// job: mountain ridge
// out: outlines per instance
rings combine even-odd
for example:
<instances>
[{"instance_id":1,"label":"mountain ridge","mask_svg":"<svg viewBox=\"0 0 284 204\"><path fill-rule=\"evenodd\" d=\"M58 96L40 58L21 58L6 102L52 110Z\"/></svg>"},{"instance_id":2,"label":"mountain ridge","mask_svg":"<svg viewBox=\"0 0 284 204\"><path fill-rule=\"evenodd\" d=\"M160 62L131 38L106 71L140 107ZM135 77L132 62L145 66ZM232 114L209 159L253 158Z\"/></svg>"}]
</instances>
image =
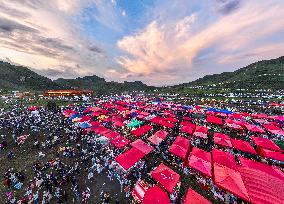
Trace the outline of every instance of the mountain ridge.
<instances>
[{"instance_id":1,"label":"mountain ridge","mask_svg":"<svg viewBox=\"0 0 284 204\"><path fill-rule=\"evenodd\" d=\"M274 59L258 61L232 72L224 72L219 74L207 75L194 81L177 85L160 88L152 86L149 86L140 81L129 82L125 80L123 83L117 82L108 82L103 78L95 75L80 77L73 79L69 79L59 78L55 80L52 80L46 77L40 75L26 67L9 63L9 62L0 61L0 89L9 90L26 90L41 91L53 89L88 89L103 93L111 92L111 93L127 91L152 91L155 89L163 90L165 88L178 92L189 87L196 86L214 86L215 88L219 88L242 89L240 88L257 89L262 88L275 90L284 88L284 56Z\"/></svg>"}]
</instances>

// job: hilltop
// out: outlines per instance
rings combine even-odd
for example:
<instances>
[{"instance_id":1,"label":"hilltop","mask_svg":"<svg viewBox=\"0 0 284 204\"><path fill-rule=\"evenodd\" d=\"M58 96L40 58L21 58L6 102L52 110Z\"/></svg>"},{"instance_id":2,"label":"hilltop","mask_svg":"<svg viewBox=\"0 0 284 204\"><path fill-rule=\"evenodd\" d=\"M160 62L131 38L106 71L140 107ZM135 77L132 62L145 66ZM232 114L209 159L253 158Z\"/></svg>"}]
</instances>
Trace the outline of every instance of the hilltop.
<instances>
[{"instance_id":1,"label":"hilltop","mask_svg":"<svg viewBox=\"0 0 284 204\"><path fill-rule=\"evenodd\" d=\"M126 91L151 91L157 88L156 87L148 86L140 81L128 82L126 81L122 83L116 82L108 82L104 79L95 75L91 76L79 77L75 79L66 79L60 78L53 81L32 71L26 67L13 65L7 62L0 61L0 89L5 90L27 90L40 91L54 89L87 89L96 91L98 93L118 93ZM192 82L191 82L159 89L178 93L181 92L189 92L191 88L200 86L209 87L216 89L228 89L232 90L241 89L253 90L258 89L264 89L279 90L284 88L284 56L275 59L259 61L237 70L233 72L224 72L220 74L207 75Z\"/></svg>"}]
</instances>

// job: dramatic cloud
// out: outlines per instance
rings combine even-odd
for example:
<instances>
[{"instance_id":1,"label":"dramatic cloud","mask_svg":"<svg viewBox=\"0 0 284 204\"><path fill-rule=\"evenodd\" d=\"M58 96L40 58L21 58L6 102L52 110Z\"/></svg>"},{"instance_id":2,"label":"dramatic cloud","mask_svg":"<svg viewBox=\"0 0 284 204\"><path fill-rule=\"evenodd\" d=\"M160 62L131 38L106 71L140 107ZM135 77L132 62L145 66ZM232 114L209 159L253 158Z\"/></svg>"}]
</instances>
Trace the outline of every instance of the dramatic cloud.
<instances>
[{"instance_id":1,"label":"dramatic cloud","mask_svg":"<svg viewBox=\"0 0 284 204\"><path fill-rule=\"evenodd\" d=\"M239 5L239 1L223 1L223 13L228 14L219 17L208 25L204 26L200 25L199 17L201 19L202 11L198 12L173 23L167 23L154 21L149 24L145 29L141 30L133 35L122 38L118 43L118 47L127 54L121 57L116 60L130 73L142 75L146 78L152 75L159 76L151 83L160 84L163 82L159 79L160 74L170 76L174 74L180 74L177 82L191 80L197 78L205 74L224 71L224 64L228 65L227 69L232 69L233 64L243 64L241 63L236 63L236 58L246 64L249 60L247 59L261 59L260 57L268 58L275 56L268 53L261 55L259 47L265 48L271 44L272 35L280 35L284 30L284 9L283 2L278 4L271 1L262 2L262 4L257 4L253 1L250 1L236 9ZM275 46L274 55L278 51L282 51L279 46ZM206 71L204 67L200 69L200 66L209 66ZM206 63L207 59L211 62L211 66ZM202 69L203 73L197 73ZM280 37L283 42L284 37ZM279 52L279 55L284 54Z\"/></svg>"},{"instance_id":2,"label":"dramatic cloud","mask_svg":"<svg viewBox=\"0 0 284 204\"><path fill-rule=\"evenodd\" d=\"M48 70L57 68L57 74L53 77L68 77L68 73L73 73L73 70L61 72L63 64L68 69L74 69L73 64L80 64L81 71L75 73L80 74L90 73L94 66L98 67L103 65L104 57L105 59L104 49L95 43L90 41L79 33L81 26L75 15L79 19L84 8L92 2L88 0L78 1L80 0L54 0L50 1L40 0L6 0L2 0L0 6L0 39L0 57L4 59L8 57L14 62L39 69ZM22 61L23 56L28 56L29 60ZM70 78L76 74L70 74ZM49 72L42 72L47 74Z\"/></svg>"},{"instance_id":3,"label":"dramatic cloud","mask_svg":"<svg viewBox=\"0 0 284 204\"><path fill-rule=\"evenodd\" d=\"M184 0L125 1L115 0L0 0L0 59L7 60L33 68L36 72L52 78L63 77L69 78L94 74L105 77L109 80L119 81L130 80L141 80L146 83L158 85L173 84L190 81L208 74L231 71L258 60L273 58L283 55L284 31L284 2L280 0L252 0L248 1L240 0L206 0L202 1Z\"/></svg>"}]
</instances>

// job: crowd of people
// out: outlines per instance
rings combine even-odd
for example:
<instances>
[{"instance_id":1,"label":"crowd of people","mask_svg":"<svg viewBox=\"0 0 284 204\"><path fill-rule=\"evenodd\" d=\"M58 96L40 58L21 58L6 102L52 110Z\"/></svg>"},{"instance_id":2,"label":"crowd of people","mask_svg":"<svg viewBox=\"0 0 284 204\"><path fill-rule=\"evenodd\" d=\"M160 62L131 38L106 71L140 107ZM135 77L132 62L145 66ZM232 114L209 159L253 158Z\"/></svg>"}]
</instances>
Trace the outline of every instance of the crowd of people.
<instances>
[{"instance_id":1,"label":"crowd of people","mask_svg":"<svg viewBox=\"0 0 284 204\"><path fill-rule=\"evenodd\" d=\"M2 201L8 204L43 203L95 203L94 198L99 203L131 203L131 191L138 180L142 178L153 186L155 182L148 173L162 162L170 166L184 178L190 178L189 181L184 182L169 196L172 203L181 203L187 187L195 188L210 200L228 203L236 203L241 200L234 195L214 185L212 179L204 177L198 172L185 165L183 160L174 156L167 151L178 135L188 137L181 130L183 118L190 118L191 123L208 128L207 139L197 138L190 140L191 146L200 148L210 153L214 147L234 155L238 163L238 155L275 166L283 170L283 161L267 160L255 155L227 148L214 143L213 132L223 132L236 139L245 138L249 139L255 133L242 130L233 130L227 127L209 124L206 120L206 113L176 110L170 112L178 119L173 128L152 125L154 128L142 137L146 138L158 130L165 130L169 133L168 137L156 146L154 151L135 164L131 171L125 172L114 159L128 148L117 148L110 144L108 140L100 135L79 126L77 122L61 114L66 110L72 110L79 116L89 115L88 108L95 107L108 110L97 116L92 116L92 121L99 121L101 126L115 131L130 141L134 141L135 137L130 133L133 129L126 126L137 116L125 111L118 111L117 106L105 108L106 100L102 100L89 103L79 103L68 106L50 110L45 107L37 107L32 110L16 105L9 109L1 112L0 117L0 134L1 162L5 165L0 168L6 171L2 173L5 188L1 190ZM99 197L95 198L93 187L99 185L97 181L98 176L107 177L107 182L119 182L120 189L103 190L105 183L95 188L99 190ZM151 103L152 99L140 98L139 100L153 108L147 110L150 119L156 116L163 116L163 110L171 109L170 104L157 111ZM113 125L112 121L107 119L119 115L123 120L124 125L117 127ZM119 105L129 109L145 110L137 105ZM256 125L258 124L249 117L244 120ZM121 98L110 98L114 103L121 100ZM278 136L270 136L269 139L279 139ZM283 128L284 123L279 121L279 127ZM151 123L144 119L139 119L146 123ZM250 113L256 113L251 108ZM102 118L98 118L102 115L106 116ZM133 102L138 99L133 98Z\"/></svg>"}]
</instances>

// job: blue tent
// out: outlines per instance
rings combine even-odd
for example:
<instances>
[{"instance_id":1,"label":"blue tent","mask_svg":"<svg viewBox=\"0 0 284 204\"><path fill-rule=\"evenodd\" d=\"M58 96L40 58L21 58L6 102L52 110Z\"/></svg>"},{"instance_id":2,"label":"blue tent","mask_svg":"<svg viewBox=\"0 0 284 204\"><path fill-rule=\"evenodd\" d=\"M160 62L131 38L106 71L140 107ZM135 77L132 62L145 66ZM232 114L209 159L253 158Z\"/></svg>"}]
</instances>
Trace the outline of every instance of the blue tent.
<instances>
[{"instance_id":1,"label":"blue tent","mask_svg":"<svg viewBox=\"0 0 284 204\"><path fill-rule=\"evenodd\" d=\"M80 118L82 116L78 114L74 114L70 116L69 119L70 120L74 119L75 118Z\"/></svg>"},{"instance_id":2,"label":"blue tent","mask_svg":"<svg viewBox=\"0 0 284 204\"><path fill-rule=\"evenodd\" d=\"M227 114L231 114L234 112L224 109L218 109L212 108L208 108L207 111L209 111L221 113Z\"/></svg>"},{"instance_id":3,"label":"blue tent","mask_svg":"<svg viewBox=\"0 0 284 204\"><path fill-rule=\"evenodd\" d=\"M183 109L187 110L192 109L192 106L182 106Z\"/></svg>"},{"instance_id":4,"label":"blue tent","mask_svg":"<svg viewBox=\"0 0 284 204\"><path fill-rule=\"evenodd\" d=\"M85 122L81 123L80 122L79 127L80 127L84 129L91 127L92 126L88 123Z\"/></svg>"}]
</instances>

